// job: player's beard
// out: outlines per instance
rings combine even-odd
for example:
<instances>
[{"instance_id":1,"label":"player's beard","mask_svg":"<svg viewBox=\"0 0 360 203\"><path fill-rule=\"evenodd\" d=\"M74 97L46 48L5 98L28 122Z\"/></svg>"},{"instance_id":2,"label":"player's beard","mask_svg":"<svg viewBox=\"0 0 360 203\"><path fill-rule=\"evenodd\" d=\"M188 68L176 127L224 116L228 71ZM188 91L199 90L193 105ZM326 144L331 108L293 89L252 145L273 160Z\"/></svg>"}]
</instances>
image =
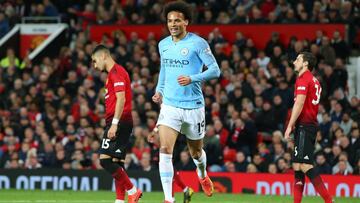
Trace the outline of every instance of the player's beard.
<instances>
[{"instance_id":1,"label":"player's beard","mask_svg":"<svg viewBox=\"0 0 360 203\"><path fill-rule=\"evenodd\" d=\"M103 72L107 73L107 70L105 64L104 64L101 70L101 72Z\"/></svg>"},{"instance_id":2,"label":"player's beard","mask_svg":"<svg viewBox=\"0 0 360 203\"><path fill-rule=\"evenodd\" d=\"M299 74L303 68L303 66L301 66L299 70L294 70L294 72L298 77L299 75Z\"/></svg>"}]
</instances>

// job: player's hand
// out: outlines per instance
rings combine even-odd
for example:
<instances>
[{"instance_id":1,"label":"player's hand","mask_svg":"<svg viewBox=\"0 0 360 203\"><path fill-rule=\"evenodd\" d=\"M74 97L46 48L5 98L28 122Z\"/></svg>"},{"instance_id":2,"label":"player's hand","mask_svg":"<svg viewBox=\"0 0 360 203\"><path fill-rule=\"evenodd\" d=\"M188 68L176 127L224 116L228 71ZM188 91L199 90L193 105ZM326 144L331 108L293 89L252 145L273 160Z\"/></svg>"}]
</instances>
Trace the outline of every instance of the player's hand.
<instances>
[{"instance_id":1,"label":"player's hand","mask_svg":"<svg viewBox=\"0 0 360 203\"><path fill-rule=\"evenodd\" d=\"M291 139L290 135L292 131L292 128L291 127L287 127L286 131L285 132L284 137L287 141L291 141Z\"/></svg>"},{"instance_id":2,"label":"player's hand","mask_svg":"<svg viewBox=\"0 0 360 203\"><path fill-rule=\"evenodd\" d=\"M153 143L154 141L155 134L152 132L150 133L149 133L147 137L147 141L150 143Z\"/></svg>"},{"instance_id":3,"label":"player's hand","mask_svg":"<svg viewBox=\"0 0 360 203\"><path fill-rule=\"evenodd\" d=\"M155 136L157 132L158 134L158 129L156 126L152 132L148 134L147 139L148 142L150 143L154 143L155 139Z\"/></svg>"},{"instance_id":4,"label":"player's hand","mask_svg":"<svg viewBox=\"0 0 360 203\"><path fill-rule=\"evenodd\" d=\"M117 127L117 125L111 125L110 129L108 130L107 137L111 140L115 139L116 135Z\"/></svg>"},{"instance_id":5,"label":"player's hand","mask_svg":"<svg viewBox=\"0 0 360 203\"><path fill-rule=\"evenodd\" d=\"M161 104L162 102L162 95L158 92L156 92L153 96L152 98L153 102L158 103L156 104Z\"/></svg>"},{"instance_id":6,"label":"player's hand","mask_svg":"<svg viewBox=\"0 0 360 203\"><path fill-rule=\"evenodd\" d=\"M188 76L184 76L182 75L178 77L178 83L183 86L185 86L191 83L191 78Z\"/></svg>"}]
</instances>

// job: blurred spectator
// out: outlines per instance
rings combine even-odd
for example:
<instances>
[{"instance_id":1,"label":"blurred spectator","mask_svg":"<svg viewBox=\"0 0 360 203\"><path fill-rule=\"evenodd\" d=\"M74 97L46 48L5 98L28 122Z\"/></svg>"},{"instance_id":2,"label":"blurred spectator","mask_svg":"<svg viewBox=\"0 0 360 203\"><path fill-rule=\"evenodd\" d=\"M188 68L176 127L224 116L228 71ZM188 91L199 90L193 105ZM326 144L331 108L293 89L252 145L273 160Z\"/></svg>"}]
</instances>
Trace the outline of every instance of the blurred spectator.
<instances>
[{"instance_id":1,"label":"blurred spectator","mask_svg":"<svg viewBox=\"0 0 360 203\"><path fill-rule=\"evenodd\" d=\"M313 43L317 45L318 46L320 46L322 43L322 39L323 41L324 34L322 30L317 30L316 33L316 37L314 41L313 39Z\"/></svg>"},{"instance_id":2,"label":"blurred spectator","mask_svg":"<svg viewBox=\"0 0 360 203\"><path fill-rule=\"evenodd\" d=\"M267 72L267 66L270 61L270 58L267 56L266 56L264 51L260 51L258 54L258 58L256 59L259 66L261 68L265 69Z\"/></svg>"},{"instance_id":3,"label":"blurred spectator","mask_svg":"<svg viewBox=\"0 0 360 203\"><path fill-rule=\"evenodd\" d=\"M242 151L238 151L236 155L235 168L237 172L246 172L248 164L249 164L244 153Z\"/></svg>"},{"instance_id":4,"label":"blurred spectator","mask_svg":"<svg viewBox=\"0 0 360 203\"><path fill-rule=\"evenodd\" d=\"M339 100L340 100L341 104L342 104L343 108L348 107L345 105L348 105L348 101L344 94L345 90L346 92L348 88L347 84L348 78L348 74L345 67L344 60L337 58L335 61L334 73L336 80L337 81L334 81L336 85L336 89L337 87L341 96L335 98Z\"/></svg>"},{"instance_id":5,"label":"blurred spectator","mask_svg":"<svg viewBox=\"0 0 360 203\"><path fill-rule=\"evenodd\" d=\"M356 166L353 173L355 175L360 175L360 159L356 162Z\"/></svg>"},{"instance_id":6,"label":"blurred spectator","mask_svg":"<svg viewBox=\"0 0 360 203\"><path fill-rule=\"evenodd\" d=\"M245 124L242 119L236 119L235 122L233 131L230 134L227 141L227 145L231 148L236 149L236 151L243 151L245 154L250 155L252 150L251 148L253 145L253 141L256 136L256 132L254 133L253 129L252 129Z\"/></svg>"},{"instance_id":7,"label":"blurred spectator","mask_svg":"<svg viewBox=\"0 0 360 203\"><path fill-rule=\"evenodd\" d=\"M149 147L146 143L144 138L142 137L137 137L134 144L132 148L132 153L134 153L134 155L139 159L137 160L141 160L142 156L142 154L146 152L147 153L151 152Z\"/></svg>"},{"instance_id":8,"label":"blurred spectator","mask_svg":"<svg viewBox=\"0 0 360 203\"><path fill-rule=\"evenodd\" d=\"M320 49L320 53L324 58L324 62L329 65L332 66L335 64L336 54L334 48L331 46L329 38L324 36L322 39Z\"/></svg>"},{"instance_id":9,"label":"blurred spectator","mask_svg":"<svg viewBox=\"0 0 360 203\"><path fill-rule=\"evenodd\" d=\"M141 170L143 171L150 172L148 171L153 171L155 170L154 166L151 165L151 157L150 153L146 152L144 154L143 152L140 162Z\"/></svg>"},{"instance_id":10,"label":"blurred spectator","mask_svg":"<svg viewBox=\"0 0 360 203\"><path fill-rule=\"evenodd\" d=\"M225 162L224 167L225 165L225 172L236 172L235 164L233 162L227 161L229 162Z\"/></svg>"},{"instance_id":11,"label":"blurred spectator","mask_svg":"<svg viewBox=\"0 0 360 203\"><path fill-rule=\"evenodd\" d=\"M350 134L350 146L349 159L355 161L352 163L357 164L354 162L360 158L360 131L358 127L352 127Z\"/></svg>"},{"instance_id":12,"label":"blurred spectator","mask_svg":"<svg viewBox=\"0 0 360 203\"><path fill-rule=\"evenodd\" d=\"M39 163L37 158L36 149L32 148L34 149L29 150L27 154L27 158L25 162L25 168L30 169L35 169L42 168L42 165Z\"/></svg>"},{"instance_id":13,"label":"blurred spectator","mask_svg":"<svg viewBox=\"0 0 360 203\"><path fill-rule=\"evenodd\" d=\"M330 165L326 162L326 159L323 153L320 153L316 155L316 169L318 170L319 174L330 174L332 173L332 169Z\"/></svg>"},{"instance_id":14,"label":"blurred spectator","mask_svg":"<svg viewBox=\"0 0 360 203\"><path fill-rule=\"evenodd\" d=\"M44 143L44 149L38 153L40 163L41 163L43 167L54 167L56 160L56 156L54 152L53 146L49 141L48 143Z\"/></svg>"},{"instance_id":15,"label":"blurred spectator","mask_svg":"<svg viewBox=\"0 0 360 203\"><path fill-rule=\"evenodd\" d=\"M236 12L232 19L231 18L231 23L234 24L243 24L248 23L249 20L247 15L246 14L245 8L243 6L240 6L236 7Z\"/></svg>"},{"instance_id":16,"label":"blurred spectator","mask_svg":"<svg viewBox=\"0 0 360 203\"><path fill-rule=\"evenodd\" d=\"M4 68L20 68L20 61L15 55L14 49L10 48L8 48L6 52L6 57L2 58L0 62L1 67Z\"/></svg>"},{"instance_id":17,"label":"blurred spectator","mask_svg":"<svg viewBox=\"0 0 360 203\"><path fill-rule=\"evenodd\" d=\"M0 12L0 38L1 38L7 34L10 29L8 20L6 18L4 13Z\"/></svg>"},{"instance_id":18,"label":"blurred spectator","mask_svg":"<svg viewBox=\"0 0 360 203\"><path fill-rule=\"evenodd\" d=\"M273 11L274 10L276 5L275 5L274 1L270 0L266 0L262 2L260 8L264 17L268 17L269 13Z\"/></svg>"},{"instance_id":19,"label":"blurred spectator","mask_svg":"<svg viewBox=\"0 0 360 203\"><path fill-rule=\"evenodd\" d=\"M45 9L44 7L44 12L45 16L57 16L59 15L58 12L57 8L54 6L50 0L43 0L43 2Z\"/></svg>"},{"instance_id":20,"label":"blurred spectator","mask_svg":"<svg viewBox=\"0 0 360 203\"><path fill-rule=\"evenodd\" d=\"M347 112L345 112L342 117L342 119L340 123L340 127L344 132L345 135L349 135L350 133L350 131L352 126L353 120L352 120Z\"/></svg>"},{"instance_id":21,"label":"blurred spectator","mask_svg":"<svg viewBox=\"0 0 360 203\"><path fill-rule=\"evenodd\" d=\"M277 129L281 130L284 129L284 124L286 119L287 111L287 105L284 104L280 95L275 95L273 99L274 109L273 115L275 118L275 123L277 123Z\"/></svg>"},{"instance_id":22,"label":"blurred spectator","mask_svg":"<svg viewBox=\"0 0 360 203\"><path fill-rule=\"evenodd\" d=\"M337 169L335 172L333 169L333 174L338 175L351 175L352 173L347 166L347 165L346 161L342 161L341 159L337 165Z\"/></svg>"},{"instance_id":23,"label":"blurred spectator","mask_svg":"<svg viewBox=\"0 0 360 203\"><path fill-rule=\"evenodd\" d=\"M349 173L351 174L353 171L353 169L351 165L348 161L348 157L347 153L343 152L339 155L338 161L339 160L337 164L334 167L333 165L332 172L334 174L338 174L347 175Z\"/></svg>"},{"instance_id":24,"label":"blurred spectator","mask_svg":"<svg viewBox=\"0 0 360 203\"><path fill-rule=\"evenodd\" d=\"M203 16L204 14L204 16L200 21L201 24L213 24L214 22L214 18L213 13L210 9L206 9L204 12Z\"/></svg>"},{"instance_id":25,"label":"blurred spectator","mask_svg":"<svg viewBox=\"0 0 360 203\"><path fill-rule=\"evenodd\" d=\"M213 129L212 128L212 126L209 126L210 130L209 128L210 132L211 130L215 130L216 135L217 139L220 139L221 150L222 149L226 146L226 143L229 135L229 131L224 127L220 119L216 119L214 122L214 126ZM211 135L211 132L210 133ZM216 153L216 150L215 151Z\"/></svg>"},{"instance_id":26,"label":"blurred spectator","mask_svg":"<svg viewBox=\"0 0 360 203\"><path fill-rule=\"evenodd\" d=\"M253 162L253 163L256 167L258 170L258 172L263 172L263 173L267 171L267 167L268 167L262 158L260 154L254 154L252 158Z\"/></svg>"},{"instance_id":27,"label":"blurred spectator","mask_svg":"<svg viewBox=\"0 0 360 203\"><path fill-rule=\"evenodd\" d=\"M209 156L207 159L208 164L211 165L220 165L222 160L222 148L220 139L220 135L216 133L215 128L211 125L207 125L206 128L206 135L204 139L204 150L207 152L212 154L212 156ZM182 152L180 153L184 153L186 152Z\"/></svg>"},{"instance_id":28,"label":"blurred spectator","mask_svg":"<svg viewBox=\"0 0 360 203\"><path fill-rule=\"evenodd\" d=\"M333 34L333 37L331 41L331 44L335 51L336 56L340 58L345 61L350 54L350 51L347 44L346 43L342 38L339 31L335 31Z\"/></svg>"},{"instance_id":29,"label":"blurred spectator","mask_svg":"<svg viewBox=\"0 0 360 203\"><path fill-rule=\"evenodd\" d=\"M255 122L258 130L264 134L267 133L271 133L275 130L277 129L276 121L274 115L274 110L270 102L266 101L262 106L262 108L258 114L256 116Z\"/></svg>"},{"instance_id":30,"label":"blurred spectator","mask_svg":"<svg viewBox=\"0 0 360 203\"><path fill-rule=\"evenodd\" d=\"M247 166L246 174L247 173L257 173L258 171L255 165L251 163L250 162Z\"/></svg>"},{"instance_id":31,"label":"blurred spectator","mask_svg":"<svg viewBox=\"0 0 360 203\"><path fill-rule=\"evenodd\" d=\"M260 24L262 23L266 23L266 20L262 17L262 13L261 10L260 10L256 7L254 6L251 10L252 18L250 18L249 23L256 23Z\"/></svg>"},{"instance_id":32,"label":"blurred spectator","mask_svg":"<svg viewBox=\"0 0 360 203\"><path fill-rule=\"evenodd\" d=\"M176 169L179 170L191 171L195 170L196 167L193 162L190 158L189 152L187 151L182 151L180 154L180 160L175 166Z\"/></svg>"},{"instance_id":33,"label":"blurred spectator","mask_svg":"<svg viewBox=\"0 0 360 203\"><path fill-rule=\"evenodd\" d=\"M283 158L279 158L276 162L279 173L287 174L291 173L289 174L293 173L293 171L288 162Z\"/></svg>"},{"instance_id":34,"label":"blurred spectator","mask_svg":"<svg viewBox=\"0 0 360 203\"><path fill-rule=\"evenodd\" d=\"M276 164L272 163L268 165L268 171L267 172L271 174L275 174L278 173Z\"/></svg>"},{"instance_id":35,"label":"blurred spectator","mask_svg":"<svg viewBox=\"0 0 360 203\"><path fill-rule=\"evenodd\" d=\"M283 46L281 42L280 41L279 33L277 32L273 32L271 37L270 41L268 41L266 45L265 52L267 56L272 56L274 48L274 47L278 46L281 50Z\"/></svg>"}]
</instances>

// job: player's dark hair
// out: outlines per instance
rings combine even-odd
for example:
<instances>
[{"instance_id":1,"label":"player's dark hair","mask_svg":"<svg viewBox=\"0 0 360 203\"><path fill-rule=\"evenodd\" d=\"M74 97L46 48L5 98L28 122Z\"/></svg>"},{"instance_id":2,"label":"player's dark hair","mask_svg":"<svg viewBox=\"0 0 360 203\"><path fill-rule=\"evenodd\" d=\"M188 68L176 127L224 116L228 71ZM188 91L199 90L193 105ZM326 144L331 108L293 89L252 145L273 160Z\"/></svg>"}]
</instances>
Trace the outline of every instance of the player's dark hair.
<instances>
[{"instance_id":1,"label":"player's dark hair","mask_svg":"<svg viewBox=\"0 0 360 203\"><path fill-rule=\"evenodd\" d=\"M192 17L192 10L189 4L186 3L182 1L173 1L175 2L171 2L165 5L163 12L163 14L166 20L167 20L167 16L169 12L176 11L182 13L184 16L185 20L188 20L190 24L191 23Z\"/></svg>"},{"instance_id":2,"label":"player's dark hair","mask_svg":"<svg viewBox=\"0 0 360 203\"><path fill-rule=\"evenodd\" d=\"M92 52L92 56L93 55L97 53L102 51L109 54L110 52L108 48L104 45L102 44L100 44L96 46Z\"/></svg>"},{"instance_id":3,"label":"player's dark hair","mask_svg":"<svg viewBox=\"0 0 360 203\"><path fill-rule=\"evenodd\" d=\"M312 53L308 52L301 52L300 54L302 55L303 61L304 63L305 61L308 62L308 68L311 72L313 70L316 65L317 61L315 57Z\"/></svg>"}]
</instances>

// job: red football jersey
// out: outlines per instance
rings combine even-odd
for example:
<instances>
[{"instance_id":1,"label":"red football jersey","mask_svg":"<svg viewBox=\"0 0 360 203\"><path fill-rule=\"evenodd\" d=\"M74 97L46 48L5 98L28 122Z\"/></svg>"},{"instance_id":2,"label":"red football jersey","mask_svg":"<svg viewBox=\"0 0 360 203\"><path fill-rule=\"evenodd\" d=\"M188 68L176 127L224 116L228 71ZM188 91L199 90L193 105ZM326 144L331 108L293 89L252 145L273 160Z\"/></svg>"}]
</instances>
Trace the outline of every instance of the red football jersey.
<instances>
[{"instance_id":1,"label":"red football jersey","mask_svg":"<svg viewBox=\"0 0 360 203\"><path fill-rule=\"evenodd\" d=\"M320 99L322 89L318 80L314 77L310 71L307 71L297 78L295 86L295 96L294 100L296 100L296 96L301 94L306 96L305 102L301 113L298 118L296 122L296 124L317 124L317 117Z\"/></svg>"},{"instance_id":2,"label":"red football jersey","mask_svg":"<svg viewBox=\"0 0 360 203\"><path fill-rule=\"evenodd\" d=\"M128 74L126 70L122 66L115 64L108 74L108 75L105 87L105 104L106 114L105 116L107 124L112 122L113 117L115 112L116 100L116 93L119 92L125 91L125 102L123 111L119 122L123 122L127 123L132 122L132 113L131 115L132 107L132 94L130 85L131 85L130 79Z\"/></svg>"}]
</instances>

